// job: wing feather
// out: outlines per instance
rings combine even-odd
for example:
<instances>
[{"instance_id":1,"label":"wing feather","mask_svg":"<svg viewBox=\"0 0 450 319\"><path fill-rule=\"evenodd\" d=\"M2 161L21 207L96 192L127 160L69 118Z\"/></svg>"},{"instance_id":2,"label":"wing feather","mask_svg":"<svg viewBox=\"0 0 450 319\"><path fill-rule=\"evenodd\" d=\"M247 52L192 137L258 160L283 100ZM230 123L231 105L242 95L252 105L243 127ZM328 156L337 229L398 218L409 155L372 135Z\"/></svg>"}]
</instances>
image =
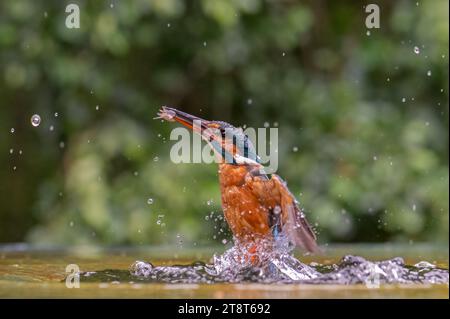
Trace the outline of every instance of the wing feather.
<instances>
[{"instance_id":1,"label":"wing feather","mask_svg":"<svg viewBox=\"0 0 450 319\"><path fill-rule=\"evenodd\" d=\"M281 199L281 212L282 216L281 221L281 230L286 233L290 241L297 246L299 246L310 252L316 252L320 250L316 242L316 236L303 213L298 206L294 197L288 189L285 182L277 175L273 174L270 179L274 181L274 185L278 188Z\"/></svg>"}]
</instances>

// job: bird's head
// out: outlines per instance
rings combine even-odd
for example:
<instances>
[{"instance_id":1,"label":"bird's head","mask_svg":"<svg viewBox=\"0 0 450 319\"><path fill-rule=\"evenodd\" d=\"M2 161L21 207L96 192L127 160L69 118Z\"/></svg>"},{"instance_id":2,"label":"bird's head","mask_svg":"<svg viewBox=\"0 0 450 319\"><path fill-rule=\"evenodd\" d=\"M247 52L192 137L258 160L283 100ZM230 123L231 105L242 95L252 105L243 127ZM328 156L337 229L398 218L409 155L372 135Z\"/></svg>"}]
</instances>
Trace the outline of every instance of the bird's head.
<instances>
[{"instance_id":1,"label":"bird's head","mask_svg":"<svg viewBox=\"0 0 450 319\"><path fill-rule=\"evenodd\" d=\"M221 121L213 121L205 120L187 113L169 107L163 106L158 113L158 118L173 122L175 121L190 129L195 133L199 134L211 147L221 163L225 163L237 165L252 165L261 166L257 155L253 145L241 128L237 128L228 123Z\"/></svg>"}]
</instances>

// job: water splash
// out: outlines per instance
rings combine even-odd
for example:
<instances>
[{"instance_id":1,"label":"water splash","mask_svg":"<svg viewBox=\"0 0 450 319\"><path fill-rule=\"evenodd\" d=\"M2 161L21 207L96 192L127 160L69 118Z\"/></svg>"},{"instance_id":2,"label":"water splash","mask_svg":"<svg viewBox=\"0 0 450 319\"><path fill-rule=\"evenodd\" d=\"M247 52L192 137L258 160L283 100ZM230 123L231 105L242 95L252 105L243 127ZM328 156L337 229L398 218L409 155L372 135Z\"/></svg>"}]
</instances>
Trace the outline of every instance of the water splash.
<instances>
[{"instance_id":1,"label":"water splash","mask_svg":"<svg viewBox=\"0 0 450 319\"><path fill-rule=\"evenodd\" d=\"M30 120L30 121L32 125L32 126L36 127L40 125L41 121L41 117L37 114L33 114Z\"/></svg>"},{"instance_id":2,"label":"water splash","mask_svg":"<svg viewBox=\"0 0 450 319\"><path fill-rule=\"evenodd\" d=\"M136 282L185 284L238 283L242 282L261 283L291 283L314 284L335 284L339 285L364 284L368 287L376 287L382 284L449 284L449 274L448 269L443 269L425 261L412 265L406 265L403 259L399 257L381 261L369 261L359 256L346 255L337 264L320 264L316 263L304 264L293 256L290 252L291 247L274 247L260 246L256 249L243 245L236 245L220 255L214 255L211 263L195 262L189 265L155 266L149 262L137 261L131 265L130 270L104 270L96 272L82 273L80 280L94 282Z\"/></svg>"}]
</instances>

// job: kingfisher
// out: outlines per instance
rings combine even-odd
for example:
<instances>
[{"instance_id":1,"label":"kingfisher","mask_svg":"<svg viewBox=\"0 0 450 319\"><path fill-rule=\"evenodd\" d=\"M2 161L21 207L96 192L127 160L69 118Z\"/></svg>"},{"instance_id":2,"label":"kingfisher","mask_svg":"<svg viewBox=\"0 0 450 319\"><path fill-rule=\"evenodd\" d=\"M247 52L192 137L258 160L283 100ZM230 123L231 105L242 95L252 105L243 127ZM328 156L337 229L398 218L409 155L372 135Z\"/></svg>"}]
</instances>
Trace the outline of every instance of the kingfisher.
<instances>
[{"instance_id":1,"label":"kingfisher","mask_svg":"<svg viewBox=\"0 0 450 319\"><path fill-rule=\"evenodd\" d=\"M161 119L171 122L177 122L190 129L208 143L214 152L219 166L218 172L221 195L221 202L224 216L233 234L235 240L246 245L251 253L257 251L263 243L275 244L279 238L285 238L291 246L298 247L309 252L315 252L320 251L316 242L316 236L294 196L289 190L286 183L276 174L266 174L254 147L248 137L241 128L237 128L226 122L205 120L195 116L170 107L162 106L155 119Z\"/></svg>"}]
</instances>

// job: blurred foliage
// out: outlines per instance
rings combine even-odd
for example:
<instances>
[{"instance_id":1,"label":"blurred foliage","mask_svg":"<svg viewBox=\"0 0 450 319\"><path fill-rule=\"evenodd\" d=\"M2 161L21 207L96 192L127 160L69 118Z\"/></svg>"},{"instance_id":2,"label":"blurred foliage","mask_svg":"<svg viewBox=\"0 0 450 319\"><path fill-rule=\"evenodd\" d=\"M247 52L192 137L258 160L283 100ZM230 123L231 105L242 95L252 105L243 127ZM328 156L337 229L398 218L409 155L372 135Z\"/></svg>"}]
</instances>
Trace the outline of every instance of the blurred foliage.
<instances>
[{"instance_id":1,"label":"blurred foliage","mask_svg":"<svg viewBox=\"0 0 450 319\"><path fill-rule=\"evenodd\" d=\"M0 175L0 242L24 241L58 244L153 244L176 243L187 245L205 244L231 237L221 215L216 166L203 164L174 164L169 159L170 131L175 125L152 120L160 105L171 105L205 118L225 120L238 126L262 127L265 121L280 128L279 175L286 179L319 233L320 242L348 242L423 241L448 242L449 209L448 132L448 1L376 1L381 7L381 29L366 30L363 2L354 1L232 0L37 1L8 0L0 2ZM65 7L68 3L79 3L81 12L81 29L67 29ZM42 117L40 127L30 125L30 116L36 113Z\"/></svg>"}]
</instances>

